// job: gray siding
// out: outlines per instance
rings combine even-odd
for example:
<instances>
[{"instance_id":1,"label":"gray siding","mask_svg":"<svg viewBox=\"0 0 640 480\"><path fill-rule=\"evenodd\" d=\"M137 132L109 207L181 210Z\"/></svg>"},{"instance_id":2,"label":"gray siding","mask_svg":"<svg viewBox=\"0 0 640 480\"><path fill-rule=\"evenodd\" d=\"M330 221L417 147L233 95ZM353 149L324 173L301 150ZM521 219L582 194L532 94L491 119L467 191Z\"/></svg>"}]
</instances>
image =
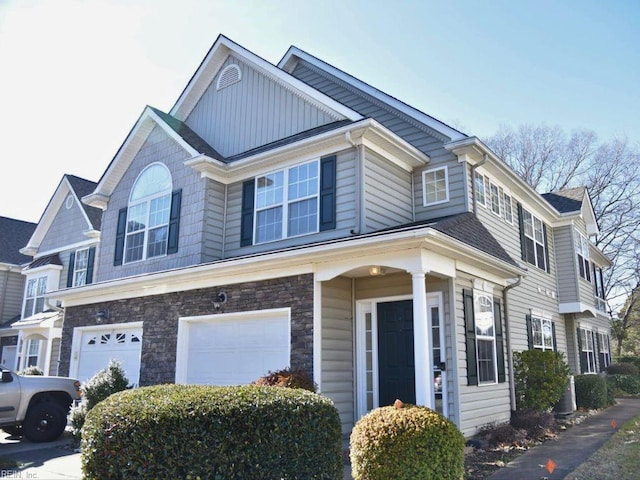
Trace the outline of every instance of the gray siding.
<instances>
[{"instance_id":1,"label":"gray siding","mask_svg":"<svg viewBox=\"0 0 640 480\"><path fill-rule=\"evenodd\" d=\"M228 186L227 203L227 216L225 236L225 257L230 257L266 251L286 247L306 244L312 242L344 237L349 236L351 231L355 226L355 150L349 149L337 154L336 175L336 229L267 243L244 247L240 248L240 236L242 193L242 181Z\"/></svg>"},{"instance_id":2,"label":"gray siding","mask_svg":"<svg viewBox=\"0 0 640 480\"><path fill-rule=\"evenodd\" d=\"M355 413L354 396L355 386L354 377L353 303L351 297L351 280L345 277L341 277L322 283L322 393L333 401L340 414L343 436L349 434L355 422Z\"/></svg>"},{"instance_id":3,"label":"gray siding","mask_svg":"<svg viewBox=\"0 0 640 480\"><path fill-rule=\"evenodd\" d=\"M82 233L90 228L78 203L74 201L72 207L67 210L65 202L56 213L52 223L45 235L39 247L39 252L50 252L59 250L69 245L87 241L89 239Z\"/></svg>"},{"instance_id":4,"label":"gray siding","mask_svg":"<svg viewBox=\"0 0 640 480\"><path fill-rule=\"evenodd\" d=\"M554 229L554 238L556 246L556 253L555 257L558 265L558 281L559 299L560 303L577 302L579 298L578 291L578 272L576 263L577 259L575 250L573 226L564 226Z\"/></svg>"},{"instance_id":5,"label":"gray siding","mask_svg":"<svg viewBox=\"0 0 640 480\"><path fill-rule=\"evenodd\" d=\"M103 216L100 253L97 255L98 277L94 280L101 281L198 264L202 262L202 254L205 201L205 181L193 169L185 167L183 162L191 157L179 144L165 134L161 128L155 127L123 176L110 198L108 207ZM135 181L144 168L155 162L161 162L167 166L172 176L173 190L182 188L182 196L180 222L179 251L175 254L157 257L143 261L117 266L113 265L118 212L122 208L127 207L130 193Z\"/></svg>"},{"instance_id":6,"label":"gray siding","mask_svg":"<svg viewBox=\"0 0 640 480\"><path fill-rule=\"evenodd\" d=\"M223 240L225 228L224 223L225 205L227 190L227 186L205 178L204 182L206 186L205 191L204 226L202 250L202 262L217 260L223 257Z\"/></svg>"},{"instance_id":7,"label":"gray siding","mask_svg":"<svg viewBox=\"0 0 640 480\"><path fill-rule=\"evenodd\" d=\"M48 375L54 376L58 376L58 369L60 361L60 356L61 338L54 338L51 345L50 360L50 365Z\"/></svg>"},{"instance_id":8,"label":"gray siding","mask_svg":"<svg viewBox=\"0 0 640 480\"><path fill-rule=\"evenodd\" d=\"M501 423L509 421L511 408L508 382L489 385L467 386L466 341L464 320L463 289L472 289L472 279L464 275L459 275L456 280L455 292L456 326L457 335L455 345L458 358L458 384L460 412L459 428L466 437L476 434L479 428L492 422ZM496 289L493 293L497 297L502 297L502 292Z\"/></svg>"},{"instance_id":9,"label":"gray siding","mask_svg":"<svg viewBox=\"0 0 640 480\"><path fill-rule=\"evenodd\" d=\"M15 317L21 313L24 294L25 282L26 277L21 274L19 270L14 271L0 271L0 324Z\"/></svg>"},{"instance_id":10,"label":"gray siding","mask_svg":"<svg viewBox=\"0 0 640 480\"><path fill-rule=\"evenodd\" d=\"M411 174L371 152L367 152L365 163L365 232L361 233L374 231L411 222L413 221L413 211L411 189Z\"/></svg>"},{"instance_id":11,"label":"gray siding","mask_svg":"<svg viewBox=\"0 0 640 480\"><path fill-rule=\"evenodd\" d=\"M186 120L187 124L223 156L231 156L312 128L333 122L340 119L310 104L272 79L267 77L248 65L233 57L228 57L222 68L236 63L241 69L241 81L217 91L218 76L214 79Z\"/></svg>"}]
</instances>

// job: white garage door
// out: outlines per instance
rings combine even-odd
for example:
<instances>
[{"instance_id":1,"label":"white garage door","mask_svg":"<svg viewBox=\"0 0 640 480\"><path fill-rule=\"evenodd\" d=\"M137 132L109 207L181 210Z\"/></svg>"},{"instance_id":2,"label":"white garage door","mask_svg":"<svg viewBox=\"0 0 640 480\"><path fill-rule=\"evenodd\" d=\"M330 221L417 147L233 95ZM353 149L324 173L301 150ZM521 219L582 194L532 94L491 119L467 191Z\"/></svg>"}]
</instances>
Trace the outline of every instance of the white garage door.
<instances>
[{"instance_id":1,"label":"white garage door","mask_svg":"<svg viewBox=\"0 0 640 480\"><path fill-rule=\"evenodd\" d=\"M274 311L252 312L248 314L217 315L194 321L187 321L181 331L186 337L182 344L186 350L180 355L186 363L182 377L176 379L182 383L189 383L219 385L235 385L251 383L269 372L288 367L290 363L290 345L289 310L280 310Z\"/></svg>"},{"instance_id":2,"label":"white garage door","mask_svg":"<svg viewBox=\"0 0 640 480\"><path fill-rule=\"evenodd\" d=\"M142 341L142 327L133 328L126 326L119 326L96 330L83 331L81 335L81 342L79 350L78 371L76 378L83 382L89 379L99 371L107 367L111 359L118 360L125 372L130 384L138 385L139 379L141 345Z\"/></svg>"}]
</instances>

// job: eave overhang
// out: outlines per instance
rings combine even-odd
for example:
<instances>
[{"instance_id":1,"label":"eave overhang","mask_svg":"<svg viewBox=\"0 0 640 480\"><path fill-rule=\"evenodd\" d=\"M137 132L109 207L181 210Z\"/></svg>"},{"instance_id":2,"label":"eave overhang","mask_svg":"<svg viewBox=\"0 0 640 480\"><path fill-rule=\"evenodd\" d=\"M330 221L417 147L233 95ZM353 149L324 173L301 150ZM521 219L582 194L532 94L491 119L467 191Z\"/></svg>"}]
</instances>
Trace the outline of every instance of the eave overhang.
<instances>
[{"instance_id":1,"label":"eave overhang","mask_svg":"<svg viewBox=\"0 0 640 480\"><path fill-rule=\"evenodd\" d=\"M414 169L427 164L430 159L427 155L404 140L373 119L365 119L360 121L289 144L255 154L233 162L227 163L202 155L186 160L183 164L200 172L201 176L215 180L224 184L230 184L251 177L260 175L287 164L300 161L300 157L319 157L352 147L358 144L381 155L409 173Z\"/></svg>"},{"instance_id":2,"label":"eave overhang","mask_svg":"<svg viewBox=\"0 0 640 480\"><path fill-rule=\"evenodd\" d=\"M315 272L317 264L349 258L362 258L362 265L367 265L372 256L388 253L392 249L399 251L410 249L425 249L448 256L465 270L464 265L472 265L479 271L486 272L507 285L507 280L526 274L526 270L503 261L428 227L410 227L390 232L382 232L257 254L223 260L201 265L119 279L47 293L48 301L61 301L65 307L131 298L142 297L251 281L256 281Z\"/></svg>"}]
</instances>

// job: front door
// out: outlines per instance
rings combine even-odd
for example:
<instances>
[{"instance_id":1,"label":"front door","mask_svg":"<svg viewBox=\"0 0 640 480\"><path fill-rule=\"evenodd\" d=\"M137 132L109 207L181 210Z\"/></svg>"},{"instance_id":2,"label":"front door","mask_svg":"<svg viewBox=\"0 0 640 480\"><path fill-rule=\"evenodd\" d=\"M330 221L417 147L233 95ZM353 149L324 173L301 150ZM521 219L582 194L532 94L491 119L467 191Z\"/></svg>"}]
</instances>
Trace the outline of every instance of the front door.
<instances>
[{"instance_id":1,"label":"front door","mask_svg":"<svg viewBox=\"0 0 640 480\"><path fill-rule=\"evenodd\" d=\"M379 406L392 405L397 398L406 403L416 404L415 384L413 317L413 303L411 299L402 301L377 303L378 356Z\"/></svg>"}]
</instances>

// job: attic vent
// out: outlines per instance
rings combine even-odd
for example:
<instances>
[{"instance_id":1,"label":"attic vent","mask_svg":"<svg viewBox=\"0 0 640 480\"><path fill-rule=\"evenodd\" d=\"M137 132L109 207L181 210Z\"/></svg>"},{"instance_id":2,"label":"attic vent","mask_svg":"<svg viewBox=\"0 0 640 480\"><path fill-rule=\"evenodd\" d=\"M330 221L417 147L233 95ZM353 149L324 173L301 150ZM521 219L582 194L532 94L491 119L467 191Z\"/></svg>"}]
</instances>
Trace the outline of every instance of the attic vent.
<instances>
[{"instance_id":1,"label":"attic vent","mask_svg":"<svg viewBox=\"0 0 640 480\"><path fill-rule=\"evenodd\" d=\"M241 71L238 65L232 64L225 67L218 77L217 90L220 90L240 81L241 79Z\"/></svg>"}]
</instances>

